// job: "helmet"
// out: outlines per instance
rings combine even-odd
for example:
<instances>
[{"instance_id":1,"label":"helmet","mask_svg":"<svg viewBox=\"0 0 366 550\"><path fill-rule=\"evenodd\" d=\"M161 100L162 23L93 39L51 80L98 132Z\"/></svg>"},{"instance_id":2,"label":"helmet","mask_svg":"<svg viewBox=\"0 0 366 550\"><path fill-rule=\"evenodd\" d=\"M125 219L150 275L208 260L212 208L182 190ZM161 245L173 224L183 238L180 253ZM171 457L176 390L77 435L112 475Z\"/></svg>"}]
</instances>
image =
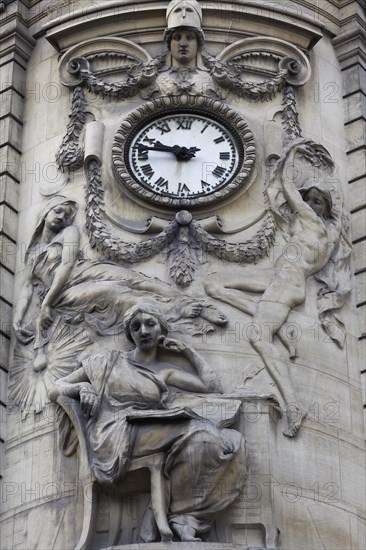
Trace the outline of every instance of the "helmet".
<instances>
[{"instance_id":1,"label":"helmet","mask_svg":"<svg viewBox=\"0 0 366 550\"><path fill-rule=\"evenodd\" d=\"M201 28L202 18L202 10L199 4L196 0L172 0L168 5L166 14L167 22L167 27L164 34L164 40L169 44L172 31L177 28L188 27L196 31L200 42L203 43L204 35Z\"/></svg>"}]
</instances>

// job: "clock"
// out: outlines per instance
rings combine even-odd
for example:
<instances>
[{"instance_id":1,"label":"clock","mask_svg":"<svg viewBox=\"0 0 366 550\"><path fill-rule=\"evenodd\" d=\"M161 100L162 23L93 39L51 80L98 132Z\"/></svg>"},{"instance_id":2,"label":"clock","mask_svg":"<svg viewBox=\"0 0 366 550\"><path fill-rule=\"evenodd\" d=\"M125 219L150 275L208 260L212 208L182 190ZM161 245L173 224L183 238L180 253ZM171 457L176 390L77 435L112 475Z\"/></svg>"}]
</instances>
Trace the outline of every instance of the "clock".
<instances>
[{"instance_id":1,"label":"clock","mask_svg":"<svg viewBox=\"0 0 366 550\"><path fill-rule=\"evenodd\" d=\"M187 97L192 105L179 105L172 103L171 107L167 108L166 102L156 101L143 106L132 113L123 121L115 136L112 155L114 172L118 181L127 189L139 197L157 204L177 208L203 206L221 200L243 186L247 181L255 160L255 148L253 136L246 123L240 115L221 102L206 97L204 102L197 102L197 96Z\"/></svg>"}]
</instances>

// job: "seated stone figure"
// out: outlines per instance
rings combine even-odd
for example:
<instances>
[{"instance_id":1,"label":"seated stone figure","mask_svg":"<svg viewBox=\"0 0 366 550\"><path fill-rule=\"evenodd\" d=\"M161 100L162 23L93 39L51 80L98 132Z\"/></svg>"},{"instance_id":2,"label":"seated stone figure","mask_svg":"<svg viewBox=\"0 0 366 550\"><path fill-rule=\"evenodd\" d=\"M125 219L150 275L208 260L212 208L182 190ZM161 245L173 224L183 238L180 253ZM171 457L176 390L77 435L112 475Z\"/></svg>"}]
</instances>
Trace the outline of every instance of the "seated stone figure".
<instances>
[{"instance_id":1,"label":"seated stone figure","mask_svg":"<svg viewBox=\"0 0 366 550\"><path fill-rule=\"evenodd\" d=\"M231 429L220 429L212 422L200 416L187 407L168 407L172 386L188 393L222 393L221 386L215 374L203 358L190 346L180 341L167 337L168 326L159 309L151 304L134 305L127 311L124 318L126 335L135 346L131 352L108 351L90 356L71 374L57 381L50 397L55 400L61 395L79 399L82 411L87 418L87 431L93 453L92 468L98 482L106 484L115 484L123 479L130 460L161 452L165 453L164 475L169 486L169 496L167 519L177 541L201 541L201 536L208 533L216 513L226 508L236 499L244 483L246 472L246 460L244 440L239 432ZM184 357L194 372L189 372L173 363L178 354ZM153 529L141 529L141 536L146 543L157 539ZM168 361L160 358L161 353L169 357ZM218 488L225 484L225 492Z\"/></svg>"}]
</instances>

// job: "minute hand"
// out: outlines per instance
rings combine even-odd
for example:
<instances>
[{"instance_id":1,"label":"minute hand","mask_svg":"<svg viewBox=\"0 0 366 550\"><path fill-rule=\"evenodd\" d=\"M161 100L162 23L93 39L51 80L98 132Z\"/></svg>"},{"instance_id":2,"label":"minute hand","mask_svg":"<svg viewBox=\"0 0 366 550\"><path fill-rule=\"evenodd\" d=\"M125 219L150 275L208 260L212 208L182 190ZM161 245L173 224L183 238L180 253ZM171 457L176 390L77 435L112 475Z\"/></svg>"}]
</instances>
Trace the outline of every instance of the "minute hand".
<instances>
[{"instance_id":1,"label":"minute hand","mask_svg":"<svg viewBox=\"0 0 366 550\"><path fill-rule=\"evenodd\" d=\"M185 147L182 147L178 145L170 146L165 145L158 141L156 141L153 146L149 146L141 144L140 143L137 147L140 153L149 150L163 152L169 152L175 155L177 159L182 160L188 160L195 156L196 151L197 152L201 150L193 146L189 148Z\"/></svg>"}]
</instances>

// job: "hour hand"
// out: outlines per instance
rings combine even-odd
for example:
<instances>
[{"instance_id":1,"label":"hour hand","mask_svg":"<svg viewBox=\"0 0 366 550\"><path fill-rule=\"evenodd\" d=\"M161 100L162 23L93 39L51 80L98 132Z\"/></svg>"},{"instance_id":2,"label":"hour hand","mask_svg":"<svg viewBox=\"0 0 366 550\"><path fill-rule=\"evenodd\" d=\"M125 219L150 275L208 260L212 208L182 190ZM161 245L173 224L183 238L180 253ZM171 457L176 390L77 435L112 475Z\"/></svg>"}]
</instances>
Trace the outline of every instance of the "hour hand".
<instances>
[{"instance_id":1,"label":"hour hand","mask_svg":"<svg viewBox=\"0 0 366 550\"><path fill-rule=\"evenodd\" d=\"M173 146L173 152L176 156L177 159L182 160L189 160L194 157L195 157L196 152L200 151L200 149L195 147L191 147L189 148L185 147ZM177 149L174 151L175 147L179 149L178 151Z\"/></svg>"}]
</instances>

